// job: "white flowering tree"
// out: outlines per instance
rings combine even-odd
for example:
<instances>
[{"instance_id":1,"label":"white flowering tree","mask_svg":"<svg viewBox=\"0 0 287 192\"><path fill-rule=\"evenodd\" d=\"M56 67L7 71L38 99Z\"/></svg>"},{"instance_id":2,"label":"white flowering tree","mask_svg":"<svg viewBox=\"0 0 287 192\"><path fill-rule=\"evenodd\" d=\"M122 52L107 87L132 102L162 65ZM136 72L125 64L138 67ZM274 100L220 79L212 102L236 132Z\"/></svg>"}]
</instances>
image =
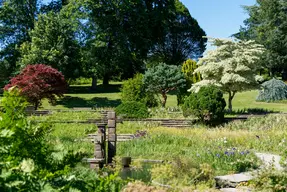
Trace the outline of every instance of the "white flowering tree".
<instances>
[{"instance_id":1,"label":"white flowering tree","mask_svg":"<svg viewBox=\"0 0 287 192\"><path fill-rule=\"evenodd\" d=\"M256 74L257 70L261 67L257 64L265 50L263 46L252 41L234 41L230 39L225 39L209 38L209 40L213 46L216 46L217 48L208 52L203 58L199 59L198 63L199 67L193 73L200 73L202 77L202 81L193 84L189 91L198 92L201 86L205 86L211 84L219 86L222 90L228 94L228 107L229 111L232 111L232 100L237 92L245 91L256 88L262 78Z\"/></svg>"}]
</instances>

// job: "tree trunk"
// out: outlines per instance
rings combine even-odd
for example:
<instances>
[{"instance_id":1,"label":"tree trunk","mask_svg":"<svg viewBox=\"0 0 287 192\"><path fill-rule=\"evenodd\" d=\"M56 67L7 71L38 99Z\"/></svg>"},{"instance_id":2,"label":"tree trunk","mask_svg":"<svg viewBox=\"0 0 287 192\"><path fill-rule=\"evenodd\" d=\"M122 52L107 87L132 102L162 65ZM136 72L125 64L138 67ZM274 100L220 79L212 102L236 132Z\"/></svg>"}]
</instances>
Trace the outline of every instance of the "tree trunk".
<instances>
[{"instance_id":1,"label":"tree trunk","mask_svg":"<svg viewBox=\"0 0 287 192\"><path fill-rule=\"evenodd\" d=\"M162 96L163 98L162 103L162 107L165 108L167 99L167 96L165 92L162 92Z\"/></svg>"},{"instance_id":2,"label":"tree trunk","mask_svg":"<svg viewBox=\"0 0 287 192\"><path fill-rule=\"evenodd\" d=\"M97 77L96 76L92 76L92 84L91 89L94 90L96 89L97 85Z\"/></svg>"},{"instance_id":3,"label":"tree trunk","mask_svg":"<svg viewBox=\"0 0 287 192\"><path fill-rule=\"evenodd\" d=\"M285 81L287 80L287 73L285 69L283 69L282 74L282 80Z\"/></svg>"},{"instance_id":4,"label":"tree trunk","mask_svg":"<svg viewBox=\"0 0 287 192\"><path fill-rule=\"evenodd\" d=\"M228 96L229 94L228 99L228 112L232 112L232 101L236 93L237 92L230 92L232 91L228 92Z\"/></svg>"},{"instance_id":5,"label":"tree trunk","mask_svg":"<svg viewBox=\"0 0 287 192\"><path fill-rule=\"evenodd\" d=\"M34 104L34 110L37 110L39 106L40 102L36 101Z\"/></svg>"},{"instance_id":6,"label":"tree trunk","mask_svg":"<svg viewBox=\"0 0 287 192\"><path fill-rule=\"evenodd\" d=\"M110 81L109 77L110 78L108 74L105 74L103 78L103 85L109 85L109 79Z\"/></svg>"}]
</instances>

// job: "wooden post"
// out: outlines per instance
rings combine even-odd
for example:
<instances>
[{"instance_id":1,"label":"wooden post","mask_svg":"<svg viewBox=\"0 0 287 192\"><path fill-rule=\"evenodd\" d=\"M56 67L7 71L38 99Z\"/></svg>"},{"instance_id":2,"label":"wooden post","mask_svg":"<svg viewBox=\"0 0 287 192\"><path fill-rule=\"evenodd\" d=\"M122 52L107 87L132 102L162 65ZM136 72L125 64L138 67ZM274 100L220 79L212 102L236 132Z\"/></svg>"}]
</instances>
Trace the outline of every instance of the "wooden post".
<instances>
[{"instance_id":1,"label":"wooden post","mask_svg":"<svg viewBox=\"0 0 287 192\"><path fill-rule=\"evenodd\" d=\"M116 113L114 112L108 112L107 116L108 118L108 163L112 163L112 161L116 154L116 144L117 140L116 129Z\"/></svg>"},{"instance_id":2,"label":"wooden post","mask_svg":"<svg viewBox=\"0 0 287 192\"><path fill-rule=\"evenodd\" d=\"M95 138L95 142L94 140L95 146L94 155L95 161L98 161L98 168L102 168L105 161L105 144L106 136L105 125L98 125L98 129L97 136ZM94 165L93 165L94 168L96 166ZM92 165L90 166L92 167Z\"/></svg>"}]
</instances>

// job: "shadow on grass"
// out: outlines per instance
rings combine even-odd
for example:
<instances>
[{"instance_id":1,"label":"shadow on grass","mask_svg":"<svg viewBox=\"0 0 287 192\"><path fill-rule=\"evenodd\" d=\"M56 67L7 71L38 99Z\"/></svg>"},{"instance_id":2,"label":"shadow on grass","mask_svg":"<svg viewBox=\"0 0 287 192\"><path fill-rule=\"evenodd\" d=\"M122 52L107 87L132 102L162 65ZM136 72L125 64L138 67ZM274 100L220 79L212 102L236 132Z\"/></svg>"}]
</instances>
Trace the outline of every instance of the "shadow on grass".
<instances>
[{"instance_id":1,"label":"shadow on grass","mask_svg":"<svg viewBox=\"0 0 287 192\"><path fill-rule=\"evenodd\" d=\"M226 111L225 114L230 115L264 115L273 113L277 113L280 111L275 111L267 109L261 108L245 108L243 109L242 109L230 112Z\"/></svg>"},{"instance_id":2,"label":"shadow on grass","mask_svg":"<svg viewBox=\"0 0 287 192\"><path fill-rule=\"evenodd\" d=\"M93 108L94 107L102 107L100 108L109 107L117 107L120 103L121 105L121 99L111 100L106 97L95 97L89 100L84 99L79 97L65 96L57 101L56 104L57 105L62 105L68 108L83 107Z\"/></svg>"},{"instance_id":3,"label":"shadow on grass","mask_svg":"<svg viewBox=\"0 0 287 192\"><path fill-rule=\"evenodd\" d=\"M100 84L102 85L98 85L96 89L94 90L89 86L70 86L67 93L71 94L74 93L81 94L98 93L116 93L120 92L121 84L104 85Z\"/></svg>"}]
</instances>

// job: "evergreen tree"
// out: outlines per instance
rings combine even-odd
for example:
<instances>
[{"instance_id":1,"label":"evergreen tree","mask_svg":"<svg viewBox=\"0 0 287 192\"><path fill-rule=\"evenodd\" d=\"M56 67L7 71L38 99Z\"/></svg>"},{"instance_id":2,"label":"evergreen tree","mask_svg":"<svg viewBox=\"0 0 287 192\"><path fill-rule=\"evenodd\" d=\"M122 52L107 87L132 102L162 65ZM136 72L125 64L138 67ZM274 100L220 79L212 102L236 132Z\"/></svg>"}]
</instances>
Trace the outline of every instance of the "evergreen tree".
<instances>
[{"instance_id":1,"label":"evergreen tree","mask_svg":"<svg viewBox=\"0 0 287 192\"><path fill-rule=\"evenodd\" d=\"M148 69L145 74L144 77L144 85L147 92L150 92L156 94L161 94L162 96L162 107L165 107L167 99L167 95L170 91L177 90L181 88L185 87L186 82L184 76L179 67L178 67L174 65L169 65L162 63Z\"/></svg>"},{"instance_id":2,"label":"evergreen tree","mask_svg":"<svg viewBox=\"0 0 287 192\"><path fill-rule=\"evenodd\" d=\"M264 61L259 64L268 68L271 76L273 76L277 73L281 74L283 80L287 80L287 40L286 36L287 30L287 16L286 12L287 8L287 1L281 0L257 0L256 5L252 6L245 6L244 8L247 12L249 14L249 18L245 20L245 26L241 28L240 32L234 35L239 39L254 40L258 43L264 45L267 51L264 57Z\"/></svg>"}]
</instances>

